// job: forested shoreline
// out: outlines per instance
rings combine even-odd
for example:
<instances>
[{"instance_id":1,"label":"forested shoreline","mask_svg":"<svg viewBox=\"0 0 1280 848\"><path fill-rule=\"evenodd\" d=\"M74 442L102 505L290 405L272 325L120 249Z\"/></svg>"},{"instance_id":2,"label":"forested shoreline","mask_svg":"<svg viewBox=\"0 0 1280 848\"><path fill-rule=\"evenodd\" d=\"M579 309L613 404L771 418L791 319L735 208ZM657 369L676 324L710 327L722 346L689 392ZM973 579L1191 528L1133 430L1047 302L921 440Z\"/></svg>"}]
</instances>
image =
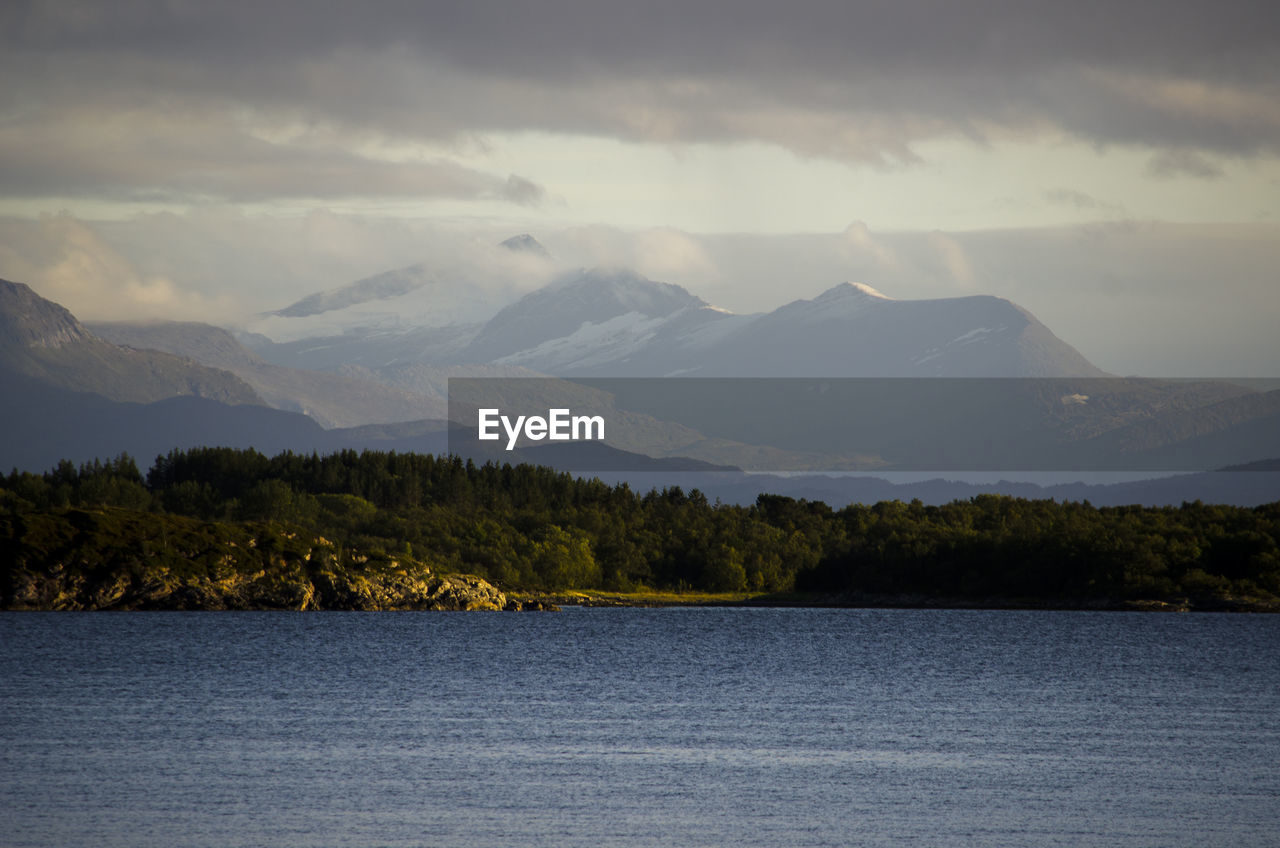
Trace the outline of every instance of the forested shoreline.
<instances>
[{"instance_id":1,"label":"forested shoreline","mask_svg":"<svg viewBox=\"0 0 1280 848\"><path fill-rule=\"evenodd\" d=\"M713 503L696 490L665 489L644 493L535 466L477 465L454 457L376 452L265 456L252 450L200 448L160 456L144 475L128 455L78 466L66 461L43 475L16 471L0 479L0 549L5 567L1 588L5 608L177 606L181 608L423 608L429 576L471 574L512 593L554 593L581 589L624 593L735 592L785 601L896 598L944 599L956 604L1078 606L1149 602L1181 608L1280 609L1280 503L1248 508L1190 503L1177 507L1096 508L1091 505L985 495L937 507L893 501L834 509L823 503L762 494L751 507ZM416 601L375 600L413 584ZM163 571L168 593L145 593Z\"/></svg>"}]
</instances>

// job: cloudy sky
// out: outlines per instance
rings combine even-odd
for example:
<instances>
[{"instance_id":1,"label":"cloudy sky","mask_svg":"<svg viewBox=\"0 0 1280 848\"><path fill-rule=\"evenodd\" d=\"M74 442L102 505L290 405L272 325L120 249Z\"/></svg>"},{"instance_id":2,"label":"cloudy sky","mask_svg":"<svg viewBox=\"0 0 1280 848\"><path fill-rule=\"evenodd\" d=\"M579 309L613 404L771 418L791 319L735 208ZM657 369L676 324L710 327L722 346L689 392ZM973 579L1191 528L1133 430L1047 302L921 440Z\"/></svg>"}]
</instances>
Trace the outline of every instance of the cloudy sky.
<instances>
[{"instance_id":1,"label":"cloudy sky","mask_svg":"<svg viewBox=\"0 0 1280 848\"><path fill-rule=\"evenodd\" d=\"M625 262L739 311L766 309L855 278L902 298L995 293L1019 301L1101 366L1122 373L1280 373L1280 111L1280 11L1265 2L991 2L598 2L119 2L8 2L0 13L0 276L27 282L86 317L203 316L225 321L370 274L528 230L568 262Z\"/></svg>"}]
</instances>

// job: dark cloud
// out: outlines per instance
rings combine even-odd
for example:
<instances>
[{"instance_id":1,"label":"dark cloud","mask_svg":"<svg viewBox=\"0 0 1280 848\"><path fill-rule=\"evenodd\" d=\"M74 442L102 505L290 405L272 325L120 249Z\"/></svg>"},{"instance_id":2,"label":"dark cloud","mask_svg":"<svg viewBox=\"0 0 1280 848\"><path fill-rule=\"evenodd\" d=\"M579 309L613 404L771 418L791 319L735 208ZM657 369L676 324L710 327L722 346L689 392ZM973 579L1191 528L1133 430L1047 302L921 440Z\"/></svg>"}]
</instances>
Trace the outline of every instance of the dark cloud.
<instances>
[{"instance_id":1,"label":"dark cloud","mask_svg":"<svg viewBox=\"0 0 1280 848\"><path fill-rule=\"evenodd\" d=\"M377 52L399 45L476 73L567 80L592 72L648 77L663 69L682 75L738 74L757 69L811 73L884 68L891 76L906 71L1034 70L1076 63L1223 78L1251 73L1247 65L1275 50L1277 11L1267 2L1180 0L1081 0L1068 4L1046 0L824 0L781 4L768 0L651 0L643 4L597 0L551 0L529 3L458 0L454 2L307 0L263 4L254 0L227 0L217 3L121 0L106 6L93 0L11 3L3 25L9 44L46 50L99 50L219 60L233 58L260 63L327 54L340 49Z\"/></svg>"},{"instance_id":2,"label":"dark cloud","mask_svg":"<svg viewBox=\"0 0 1280 848\"><path fill-rule=\"evenodd\" d=\"M1054 204L1071 206L1083 209L1096 209L1101 205L1096 199L1085 193L1073 190L1059 188L1044 192L1045 199Z\"/></svg>"},{"instance_id":3,"label":"dark cloud","mask_svg":"<svg viewBox=\"0 0 1280 848\"><path fill-rule=\"evenodd\" d=\"M913 161L916 142L954 134L980 140L1055 129L1099 144L1120 143L1244 156L1280 150L1280 11L1264 2L1044 0L880 0L779 3L748 0L619 2L560 0L539 3L445 2L114 2L7 3L0 14L0 128L15 141L79 119L82 134L101 131L84 116L103 108L140 116L133 133L116 126L120 157L141 164L161 145L149 140L150 124L180 109L200 114L239 149L252 146L243 122L317 127L350 137L447 143L478 133L525 130L590 134L649 141L765 141L805 154L871 161ZM425 194L486 193L525 203L535 195L441 163L397 170L368 158L345 161L297 146L303 167L316 169L319 184L344 194L345 172L381 191L400 185Z\"/></svg>"},{"instance_id":4,"label":"dark cloud","mask_svg":"<svg viewBox=\"0 0 1280 848\"><path fill-rule=\"evenodd\" d=\"M525 178L512 174L508 178L498 195L503 199L521 205L532 206L540 205L545 198L545 190L540 186Z\"/></svg>"},{"instance_id":5,"label":"dark cloud","mask_svg":"<svg viewBox=\"0 0 1280 848\"><path fill-rule=\"evenodd\" d=\"M1187 176L1205 179L1213 179L1223 176L1223 170L1204 156L1189 150L1167 150L1155 155L1148 163L1147 170L1150 175L1165 179Z\"/></svg>"},{"instance_id":6,"label":"dark cloud","mask_svg":"<svg viewBox=\"0 0 1280 848\"><path fill-rule=\"evenodd\" d=\"M197 199L224 201L255 201L276 198L433 197L472 199L501 199L528 205L540 200L543 188L525 179L485 173L446 160L402 162L371 158L333 144L317 144L296 140L270 141L208 115L158 115L145 110L123 113L90 109L62 115L32 127L0 126L0 193L10 196L89 195L128 201L179 201Z\"/></svg>"},{"instance_id":7,"label":"dark cloud","mask_svg":"<svg viewBox=\"0 0 1280 848\"><path fill-rule=\"evenodd\" d=\"M1086 193L1066 188L1056 188L1044 192L1044 198L1051 204L1085 210L1093 210L1113 212L1124 212L1124 207L1120 204L1113 203L1100 200Z\"/></svg>"}]
</instances>

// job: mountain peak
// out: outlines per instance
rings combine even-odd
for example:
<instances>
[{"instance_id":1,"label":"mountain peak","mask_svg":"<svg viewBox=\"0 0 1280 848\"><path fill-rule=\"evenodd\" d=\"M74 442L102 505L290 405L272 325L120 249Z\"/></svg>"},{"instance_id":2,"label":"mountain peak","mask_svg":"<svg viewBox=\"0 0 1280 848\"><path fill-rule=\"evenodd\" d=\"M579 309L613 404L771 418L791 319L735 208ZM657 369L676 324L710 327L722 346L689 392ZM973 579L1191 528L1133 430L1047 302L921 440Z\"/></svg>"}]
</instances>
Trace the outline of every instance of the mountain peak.
<instances>
[{"instance_id":1,"label":"mountain peak","mask_svg":"<svg viewBox=\"0 0 1280 848\"><path fill-rule=\"evenodd\" d=\"M780 308L779 312L797 317L806 316L808 320L827 321L844 320L880 305L899 302L866 284L845 282L826 290L810 300L797 300Z\"/></svg>"},{"instance_id":2,"label":"mountain peak","mask_svg":"<svg viewBox=\"0 0 1280 848\"><path fill-rule=\"evenodd\" d=\"M679 285L652 280L630 269L598 267L565 274L541 291L573 293L588 300L596 309L634 311L652 317L669 314L683 308L708 306L707 303ZM609 317L621 313L614 311Z\"/></svg>"},{"instance_id":3,"label":"mountain peak","mask_svg":"<svg viewBox=\"0 0 1280 848\"><path fill-rule=\"evenodd\" d=\"M499 246L506 248L511 251L516 252L533 254L542 258L550 258L550 254L537 240L527 233L523 233L502 241Z\"/></svg>"},{"instance_id":4,"label":"mountain peak","mask_svg":"<svg viewBox=\"0 0 1280 848\"><path fill-rule=\"evenodd\" d=\"M888 301L895 300L873 287L864 283L856 282L845 282L827 290L815 298L815 302L825 302L839 299L852 298L869 298Z\"/></svg>"},{"instance_id":5,"label":"mountain peak","mask_svg":"<svg viewBox=\"0 0 1280 848\"><path fill-rule=\"evenodd\" d=\"M24 347L58 348L67 343L87 340L93 337L68 310L58 304L40 297L27 285L0 279L0 339L17 343Z\"/></svg>"},{"instance_id":6,"label":"mountain peak","mask_svg":"<svg viewBox=\"0 0 1280 848\"><path fill-rule=\"evenodd\" d=\"M665 318L687 308L706 307L706 303L678 285L653 281L631 270L612 268L592 268L568 273L501 310L483 328L470 345L466 355L473 361L493 361L537 346L550 340L571 336L587 325L600 325L627 316L640 321Z\"/></svg>"}]
</instances>

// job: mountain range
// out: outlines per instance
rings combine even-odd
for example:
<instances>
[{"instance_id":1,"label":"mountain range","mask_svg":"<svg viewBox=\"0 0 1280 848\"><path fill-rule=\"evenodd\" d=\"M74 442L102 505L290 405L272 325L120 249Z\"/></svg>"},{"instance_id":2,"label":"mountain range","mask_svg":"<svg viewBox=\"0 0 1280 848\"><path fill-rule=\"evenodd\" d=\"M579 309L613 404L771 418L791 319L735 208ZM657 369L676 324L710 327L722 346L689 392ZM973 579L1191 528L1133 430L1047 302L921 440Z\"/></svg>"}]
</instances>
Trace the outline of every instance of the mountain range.
<instances>
[{"instance_id":1,"label":"mountain range","mask_svg":"<svg viewBox=\"0 0 1280 848\"><path fill-rule=\"evenodd\" d=\"M174 447L216 443L265 450L328 451L347 447L441 452L446 448L446 392L450 378L529 378L549 375L586 382L554 390L610 410L624 422L621 439L585 452L524 449L507 459L545 461L564 467L674 472L680 468L751 466L762 459L788 469L905 467L903 457L961 458L971 469L993 442L1043 457L1048 445L1068 459L1139 457L1134 467L1174 470L1246 462L1280 454L1280 393L1218 381L1184 385L1111 379L1022 307L993 296L897 301L864 284L842 283L811 299L795 300L765 314L738 315L714 306L680 286L651 280L627 269L547 270L554 261L534 238L521 235L502 244L513 262L530 263L549 281L525 292L460 271L436 272L424 263L302 298L233 331L204 324L177 322L85 324L20 283L0 282L0 388L11 401L0 427L0 466L41 470L63 458L81 461L126 450L145 459ZM720 397L696 379L610 384L610 379L637 378L1024 378L1078 381L1071 388L1030 391L1018 402L971 390L963 403L915 407L910 420L877 413L860 397L857 427L804 429L786 398L762 393ZM687 399L698 397L721 414L709 417ZM866 483L842 483L851 492L868 491ZM766 485L744 477L735 487ZM861 439L849 450L848 433Z\"/></svg>"},{"instance_id":2,"label":"mountain range","mask_svg":"<svg viewBox=\"0 0 1280 848\"><path fill-rule=\"evenodd\" d=\"M466 359L490 359L562 376L817 377L916 377L920 376L1019 377L1103 376L1102 372L1023 309L996 297L975 297L913 301L895 301L864 285L844 283L810 300L796 300L764 315L738 315L716 308L676 286L651 282L630 273L593 270L574 274L505 308L489 321L460 355Z\"/></svg>"},{"instance_id":3,"label":"mountain range","mask_svg":"<svg viewBox=\"0 0 1280 848\"><path fill-rule=\"evenodd\" d=\"M370 294L373 279L301 300L285 310L297 312L307 303L327 303L325 328L280 327L280 340L269 338L270 325L257 322L240 339L268 361L293 367L331 369L354 363L374 370L407 363L512 365L555 376L840 377L1085 377L1105 374L1024 309L1001 298L987 296L905 301L892 299L864 284L842 283L809 300L795 300L769 313L741 315L713 306L680 286L654 281L626 269L594 268L567 271L476 322L475 310L444 301L438 310L409 324L369 323L369 302L386 314L421 316L422 285L402 291L399 283ZM416 271L406 268L389 279L400 280ZM526 251L538 243L525 236Z\"/></svg>"}]
</instances>

